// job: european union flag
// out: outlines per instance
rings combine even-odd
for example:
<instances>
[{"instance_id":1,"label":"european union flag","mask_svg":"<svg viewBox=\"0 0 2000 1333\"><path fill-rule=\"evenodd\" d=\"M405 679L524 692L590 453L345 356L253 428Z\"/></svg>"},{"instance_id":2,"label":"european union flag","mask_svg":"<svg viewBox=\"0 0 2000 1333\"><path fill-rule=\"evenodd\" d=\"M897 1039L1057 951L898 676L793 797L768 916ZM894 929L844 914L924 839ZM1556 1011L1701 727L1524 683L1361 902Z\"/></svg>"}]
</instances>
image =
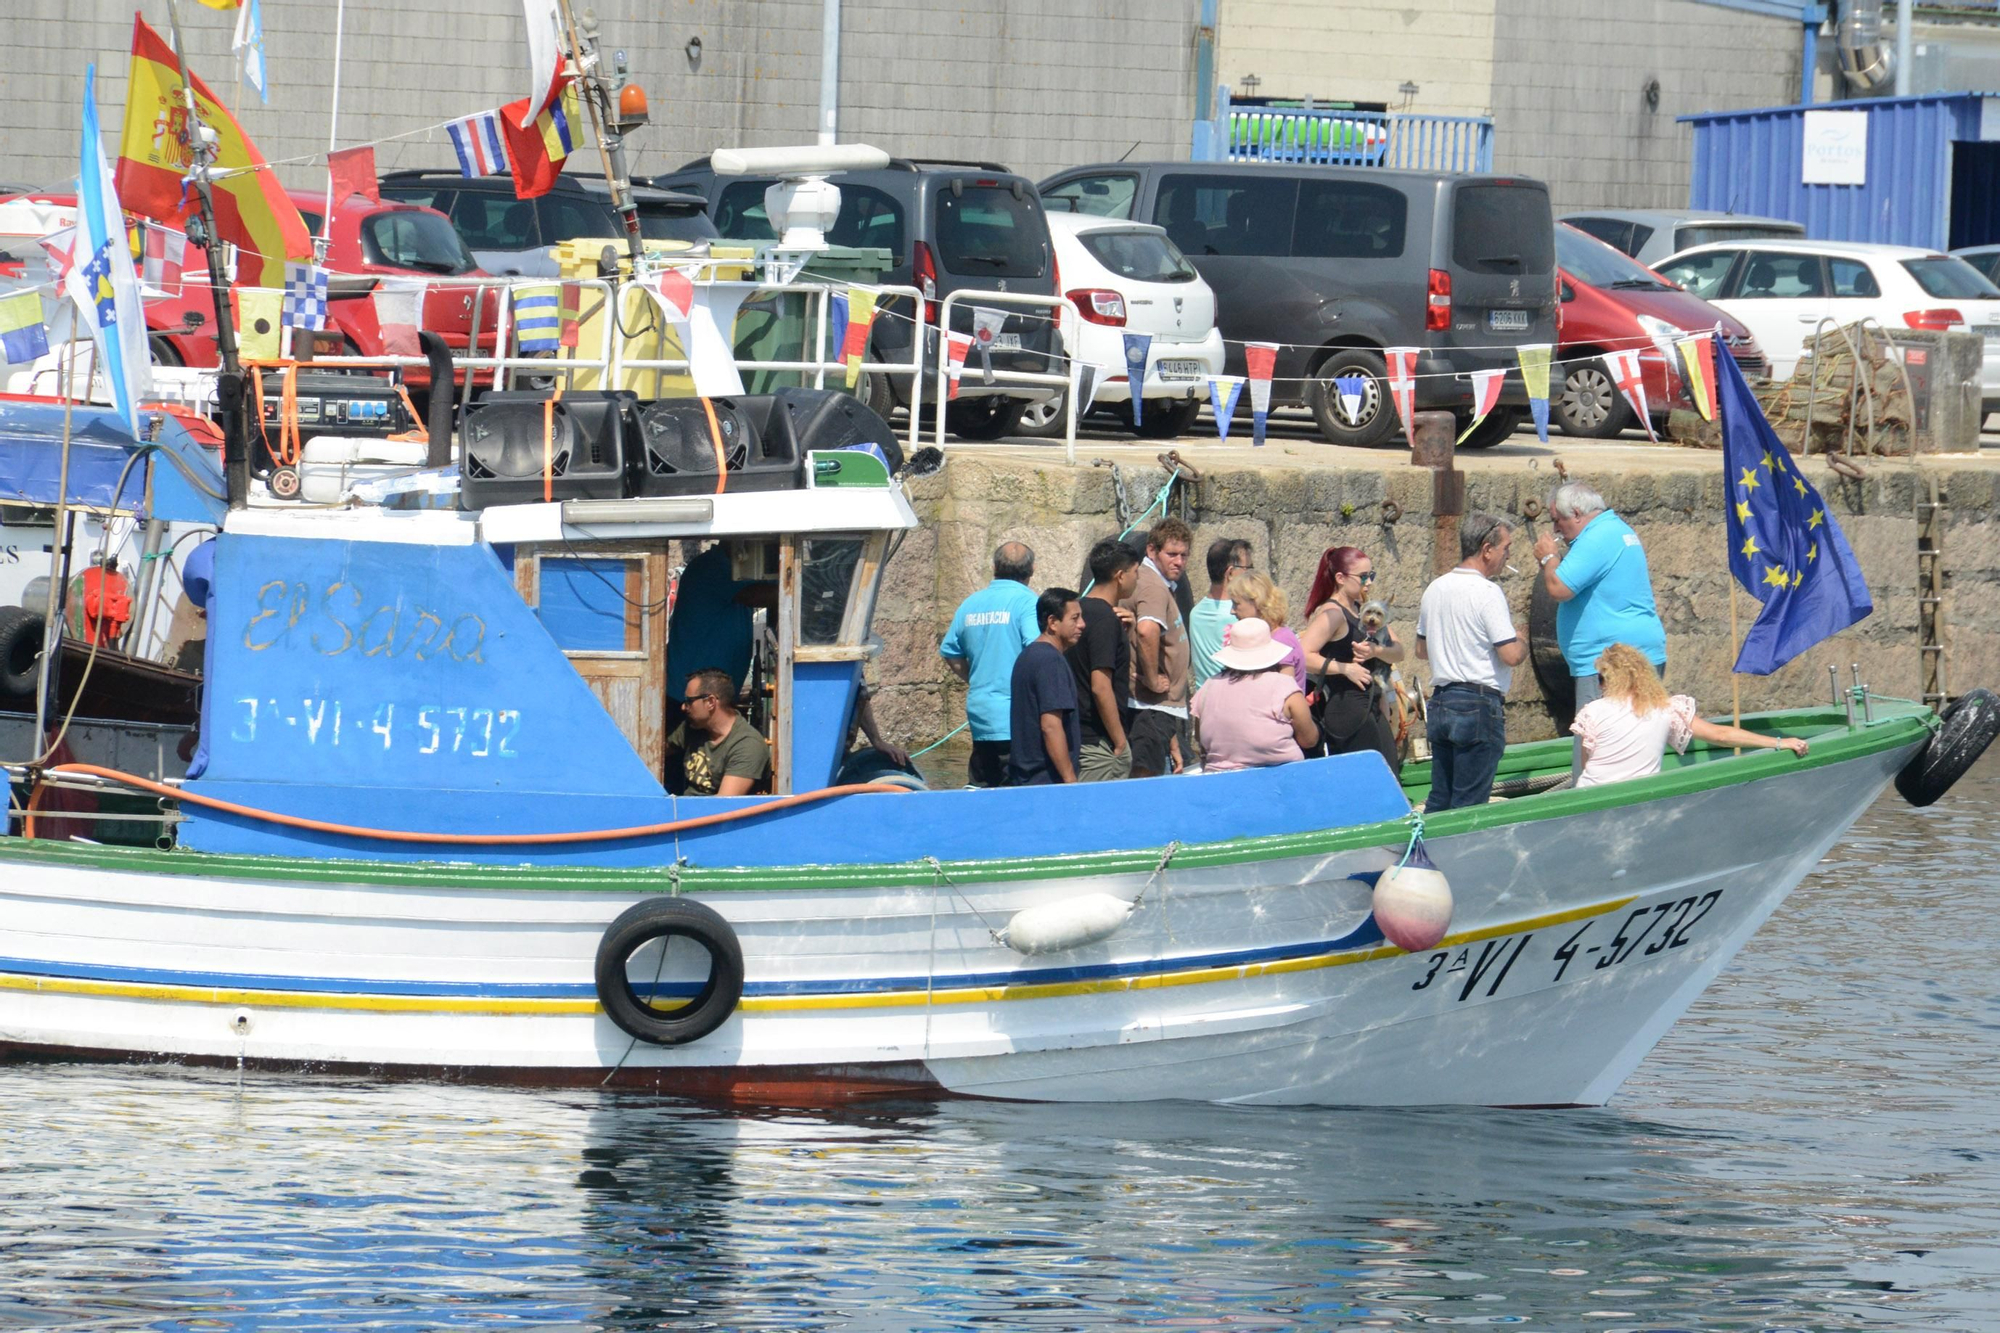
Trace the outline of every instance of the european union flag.
<instances>
[{"instance_id":1,"label":"european union flag","mask_svg":"<svg viewBox=\"0 0 2000 1333\"><path fill-rule=\"evenodd\" d=\"M1732 356L1717 337L1717 390L1726 474L1728 554L1732 575L1764 606L1746 636L1734 669L1747 674L1768 675L1817 643L1872 613L1872 601L1860 568L1836 521L1776 436Z\"/></svg>"}]
</instances>

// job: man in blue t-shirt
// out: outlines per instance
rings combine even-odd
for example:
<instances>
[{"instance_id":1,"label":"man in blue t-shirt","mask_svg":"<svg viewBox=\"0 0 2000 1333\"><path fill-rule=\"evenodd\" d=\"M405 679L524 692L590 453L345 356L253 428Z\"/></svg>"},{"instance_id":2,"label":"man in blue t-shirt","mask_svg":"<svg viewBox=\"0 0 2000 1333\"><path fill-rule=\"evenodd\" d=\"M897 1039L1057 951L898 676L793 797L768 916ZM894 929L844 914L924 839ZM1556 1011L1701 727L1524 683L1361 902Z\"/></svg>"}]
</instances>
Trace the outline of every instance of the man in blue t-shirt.
<instances>
[{"instance_id":1,"label":"man in blue t-shirt","mask_svg":"<svg viewBox=\"0 0 2000 1333\"><path fill-rule=\"evenodd\" d=\"M1657 612L1645 553L1636 532L1608 508L1597 491L1580 483L1567 483L1557 490L1549 505L1552 524L1570 548L1561 555L1554 535L1543 533L1534 549L1546 589L1559 604L1557 616L1558 641L1574 682L1577 708L1601 696L1595 660L1607 647L1621 642L1645 654L1663 675L1666 661L1666 636Z\"/></svg>"},{"instance_id":2,"label":"man in blue t-shirt","mask_svg":"<svg viewBox=\"0 0 2000 1333\"><path fill-rule=\"evenodd\" d=\"M1040 635L1035 620L1036 595L1027 585L1034 572L1034 553L1025 544L1010 541L997 548L993 558L993 582L961 603L938 649L951 671L967 684L966 707L973 748L967 771L974 786L1002 786L1007 782L1010 735L1011 686L1013 667L1023 648Z\"/></svg>"},{"instance_id":3,"label":"man in blue t-shirt","mask_svg":"<svg viewBox=\"0 0 2000 1333\"><path fill-rule=\"evenodd\" d=\"M1078 699L1073 672L1066 656L1082 636L1084 620L1077 593L1059 587L1042 593L1032 613L1041 633L1019 655L1010 677L1012 736L1009 767L1009 784L1018 786L1077 782L1081 743Z\"/></svg>"}]
</instances>

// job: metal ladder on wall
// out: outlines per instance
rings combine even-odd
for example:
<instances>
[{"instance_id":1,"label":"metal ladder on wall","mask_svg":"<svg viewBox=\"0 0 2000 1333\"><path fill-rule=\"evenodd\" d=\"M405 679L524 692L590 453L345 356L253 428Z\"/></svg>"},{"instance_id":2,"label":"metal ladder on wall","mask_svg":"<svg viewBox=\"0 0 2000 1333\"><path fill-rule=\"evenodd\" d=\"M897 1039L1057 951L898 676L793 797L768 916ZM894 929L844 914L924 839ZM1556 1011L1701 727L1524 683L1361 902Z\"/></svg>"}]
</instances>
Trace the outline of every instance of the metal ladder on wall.
<instances>
[{"instance_id":1,"label":"metal ladder on wall","mask_svg":"<svg viewBox=\"0 0 2000 1333\"><path fill-rule=\"evenodd\" d=\"M1946 497L1933 473L1917 491L1915 514L1917 530L1917 590L1919 606L1919 633L1921 702L1941 712L1948 699L1943 644L1943 596L1945 577L1943 562L1943 515Z\"/></svg>"}]
</instances>

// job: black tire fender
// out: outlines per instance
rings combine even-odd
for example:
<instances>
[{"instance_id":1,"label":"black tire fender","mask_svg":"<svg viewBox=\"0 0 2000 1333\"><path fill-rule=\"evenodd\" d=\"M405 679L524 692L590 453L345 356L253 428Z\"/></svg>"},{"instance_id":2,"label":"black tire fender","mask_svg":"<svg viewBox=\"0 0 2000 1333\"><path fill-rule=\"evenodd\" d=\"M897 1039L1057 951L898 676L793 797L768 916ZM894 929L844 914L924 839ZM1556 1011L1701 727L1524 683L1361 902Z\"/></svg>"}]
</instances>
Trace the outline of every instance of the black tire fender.
<instances>
[{"instance_id":1,"label":"black tire fender","mask_svg":"<svg viewBox=\"0 0 2000 1333\"><path fill-rule=\"evenodd\" d=\"M1984 752L2000 730L2000 696L1979 687L1956 699L1943 711L1940 728L1894 778L1897 791L1914 807L1924 808L1938 801Z\"/></svg>"},{"instance_id":2,"label":"black tire fender","mask_svg":"<svg viewBox=\"0 0 2000 1333\"><path fill-rule=\"evenodd\" d=\"M1537 570L1533 578L1527 628L1529 659L1546 706L1559 734L1567 733L1576 711L1574 679L1559 645L1557 626L1558 603Z\"/></svg>"},{"instance_id":3,"label":"black tire fender","mask_svg":"<svg viewBox=\"0 0 2000 1333\"><path fill-rule=\"evenodd\" d=\"M19 607L0 607L0 697L33 697L38 675L38 663L42 651L45 620L44 615Z\"/></svg>"},{"instance_id":4,"label":"black tire fender","mask_svg":"<svg viewBox=\"0 0 2000 1333\"><path fill-rule=\"evenodd\" d=\"M654 898L641 901L622 913L608 927L597 950L594 973L596 991L606 1014L619 1028L635 1038L662 1046L686 1044L711 1034L735 1011L744 990L744 964L740 944L732 927L719 913L699 902L684 898ZM630 956L646 943L675 937L690 939L710 955L710 976L698 994L682 1008L664 1012L653 1008L635 992L626 968Z\"/></svg>"}]
</instances>

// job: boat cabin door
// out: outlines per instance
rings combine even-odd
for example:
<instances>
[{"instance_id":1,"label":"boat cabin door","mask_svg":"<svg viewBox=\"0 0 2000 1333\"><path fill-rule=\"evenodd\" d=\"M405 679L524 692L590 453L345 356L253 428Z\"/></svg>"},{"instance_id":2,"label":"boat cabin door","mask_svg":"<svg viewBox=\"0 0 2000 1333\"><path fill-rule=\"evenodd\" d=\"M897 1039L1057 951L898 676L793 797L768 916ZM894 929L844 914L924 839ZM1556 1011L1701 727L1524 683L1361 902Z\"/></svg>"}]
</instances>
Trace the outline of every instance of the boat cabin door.
<instances>
[{"instance_id":1,"label":"boat cabin door","mask_svg":"<svg viewBox=\"0 0 2000 1333\"><path fill-rule=\"evenodd\" d=\"M514 571L518 590L656 778L662 778L665 735L665 638L669 609L669 572L665 544L574 551L560 547L519 547Z\"/></svg>"}]
</instances>

